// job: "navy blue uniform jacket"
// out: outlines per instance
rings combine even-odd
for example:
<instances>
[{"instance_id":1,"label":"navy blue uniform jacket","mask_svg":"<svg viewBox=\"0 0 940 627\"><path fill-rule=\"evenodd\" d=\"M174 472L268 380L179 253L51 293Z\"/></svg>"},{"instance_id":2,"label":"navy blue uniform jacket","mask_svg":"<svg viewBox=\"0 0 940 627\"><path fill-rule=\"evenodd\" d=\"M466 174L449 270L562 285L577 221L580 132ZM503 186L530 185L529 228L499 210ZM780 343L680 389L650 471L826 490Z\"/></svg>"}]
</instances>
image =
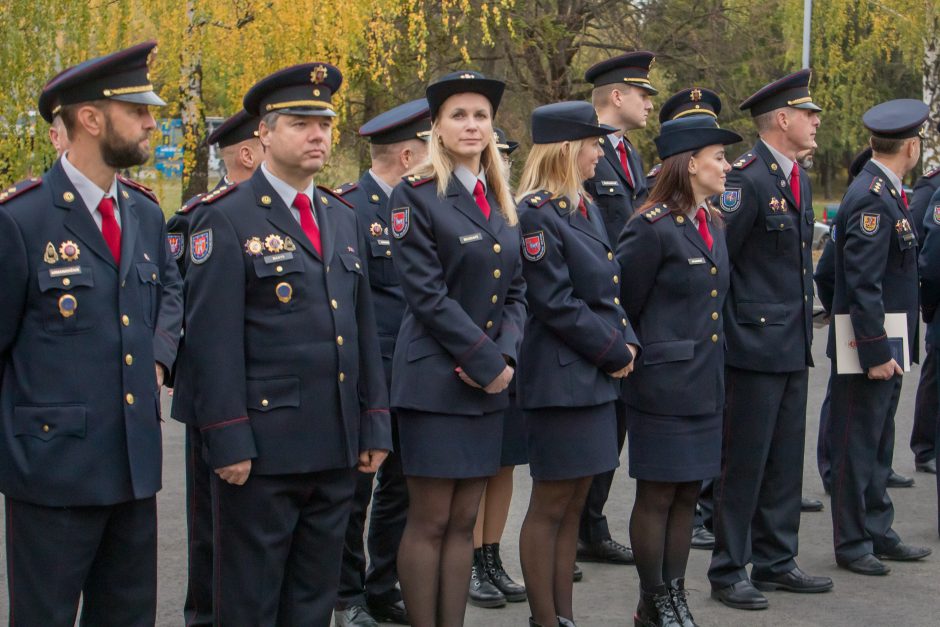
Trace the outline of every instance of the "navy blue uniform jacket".
<instances>
[{"instance_id":1,"label":"navy blue uniform jacket","mask_svg":"<svg viewBox=\"0 0 940 627\"><path fill-rule=\"evenodd\" d=\"M408 177L394 189L390 200L393 261L398 271L407 305L394 355L391 397L393 407L445 414L480 415L508 407L508 391L492 395L463 383L454 371L457 366L482 387L490 384L509 363L515 365L526 314L519 229L508 225L499 210L498 200L487 192L491 213L488 221L465 187L452 175L443 198L438 196L436 180Z\"/></svg>"},{"instance_id":2,"label":"navy blue uniform jacket","mask_svg":"<svg viewBox=\"0 0 940 627\"><path fill-rule=\"evenodd\" d=\"M366 267L362 256L367 247L353 211L328 190L315 189L314 199L324 255L318 255L293 216L259 169L249 180L207 200L195 213L189 245L191 261L186 280L186 361L194 378L196 419L207 446L209 466L216 468L253 458L252 472L267 475L311 472L355 466L359 452L370 449L391 449L390 418Z\"/></svg>"},{"instance_id":3,"label":"navy blue uniform jacket","mask_svg":"<svg viewBox=\"0 0 940 627\"><path fill-rule=\"evenodd\" d=\"M835 258L835 288L831 314L850 314L862 370L888 362L892 357L884 327L885 313L907 313L911 361L918 361L918 299L917 240L909 212L904 208L899 190L895 190L876 163L868 162L850 185L843 199L836 219ZM827 355L835 360L835 325L830 325Z\"/></svg>"},{"instance_id":4,"label":"navy blue uniform jacket","mask_svg":"<svg viewBox=\"0 0 940 627\"><path fill-rule=\"evenodd\" d=\"M635 216L627 225L617 246L617 259L626 271L622 281L621 300L644 348L634 371L625 380L625 403L643 412L663 415L690 416L714 413L722 409L724 396L724 344L722 306L728 292L730 268L723 227L717 219L711 219L709 226L714 243L710 252L692 221L685 216L671 213L664 205L656 205Z\"/></svg>"},{"instance_id":5,"label":"navy blue uniform jacket","mask_svg":"<svg viewBox=\"0 0 940 627\"><path fill-rule=\"evenodd\" d=\"M936 168L927 172L916 181L911 195L909 208L913 221L914 226L919 242L923 243L925 238L924 222L925 218L934 205L930 202L934 194L940 186L940 168ZM926 219L932 220L932 216Z\"/></svg>"},{"instance_id":6,"label":"navy blue uniform jacket","mask_svg":"<svg viewBox=\"0 0 940 627\"><path fill-rule=\"evenodd\" d=\"M586 203L590 221L572 207L570 199L554 198L546 191L524 197L518 208L523 239L523 270L529 314L526 323L516 379L518 405L525 409L592 406L612 401L621 396L620 380L607 375L626 367L633 359L626 344L640 345L620 303L620 268L606 235L599 211L590 203Z\"/></svg>"},{"instance_id":7,"label":"navy blue uniform jacket","mask_svg":"<svg viewBox=\"0 0 940 627\"><path fill-rule=\"evenodd\" d=\"M180 276L167 246L164 217L152 194L119 177L117 198L121 220L121 262L118 268L94 219L58 161L41 179L23 183L0 206L0 283L4 291L4 304L0 311L0 439L0 491L12 498L55 507L107 505L153 496L161 487L161 424L154 361L171 368L175 359L182 317ZM71 316L63 315L73 304Z\"/></svg>"},{"instance_id":8,"label":"navy blue uniform jacket","mask_svg":"<svg viewBox=\"0 0 940 627\"><path fill-rule=\"evenodd\" d=\"M938 189L927 203L921 228L925 234L919 257L920 294L922 311L924 320L927 324L926 342L934 347L940 345L940 321L935 314L940 302L940 189Z\"/></svg>"},{"instance_id":9,"label":"navy blue uniform jacket","mask_svg":"<svg viewBox=\"0 0 940 627\"><path fill-rule=\"evenodd\" d=\"M644 167L638 151L625 138L628 162L632 171L633 185L628 184L625 174L621 165L618 153L612 148L607 138L603 136L600 140L604 155L598 162L595 171L595 176L585 182L584 187L590 193L601 212L609 242L617 242L624 225L645 201L648 194Z\"/></svg>"},{"instance_id":10,"label":"navy blue uniform jacket","mask_svg":"<svg viewBox=\"0 0 940 627\"><path fill-rule=\"evenodd\" d=\"M725 305L726 361L728 366L761 372L794 372L813 365L811 350L812 336L813 279L812 246L814 215L811 198L812 194L808 173L800 167L801 207L796 207L786 176L762 141L758 141L754 148L737 159L727 177L726 190L719 202L725 218L728 253L732 265L730 293Z\"/></svg>"},{"instance_id":11,"label":"navy blue uniform jacket","mask_svg":"<svg viewBox=\"0 0 940 627\"><path fill-rule=\"evenodd\" d=\"M388 227L389 215L388 197L367 170L357 183L348 184L334 190L341 198L352 205L356 212L367 243L366 255L380 346L387 382L391 385L391 367L396 340L404 314L405 304L400 282L392 259L391 238Z\"/></svg>"}]
</instances>

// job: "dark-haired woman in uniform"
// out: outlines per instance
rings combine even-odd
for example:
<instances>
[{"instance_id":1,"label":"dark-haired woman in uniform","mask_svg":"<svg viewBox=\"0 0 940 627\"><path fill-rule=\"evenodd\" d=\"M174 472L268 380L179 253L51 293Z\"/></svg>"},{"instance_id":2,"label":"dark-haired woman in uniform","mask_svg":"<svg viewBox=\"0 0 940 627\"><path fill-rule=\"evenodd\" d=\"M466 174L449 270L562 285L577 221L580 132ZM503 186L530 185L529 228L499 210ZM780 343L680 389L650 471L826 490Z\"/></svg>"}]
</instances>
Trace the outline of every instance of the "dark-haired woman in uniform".
<instances>
[{"instance_id":1,"label":"dark-haired woman in uniform","mask_svg":"<svg viewBox=\"0 0 940 627\"><path fill-rule=\"evenodd\" d=\"M561 102L537 108L532 115L533 146L521 177L518 209L523 236L523 265L529 308L517 376L517 400L524 413L533 486L520 538L521 561L532 615L530 625L548 626L573 625L572 588L579 519L593 476L618 467L617 422L614 402L621 394L621 380L632 370L638 343L619 300L620 271L600 213L583 192L583 181L592 177L602 152L598 139L615 129L598 123L594 108L587 102Z\"/></svg>"},{"instance_id":2,"label":"dark-haired woman in uniform","mask_svg":"<svg viewBox=\"0 0 940 627\"><path fill-rule=\"evenodd\" d=\"M690 547L693 515L702 480L720 474L724 362L721 311L729 283L729 264L720 215L707 199L724 191L726 173L730 170L724 146L742 140L738 134L719 128L714 114L697 113L664 122L655 143L663 164L647 203L627 224L617 246L617 257L625 272L621 293L624 306L645 349L632 376L624 383L629 441L629 472L637 481L636 498L630 521L630 534L642 591L634 622L637 627L694 627L683 584Z\"/></svg>"},{"instance_id":3,"label":"dark-haired woman in uniform","mask_svg":"<svg viewBox=\"0 0 940 627\"><path fill-rule=\"evenodd\" d=\"M463 625L473 553L472 531L486 479L499 471L503 417L525 318L524 291L516 213L493 133L493 121L505 84L472 71L453 72L426 88L432 121L428 163L397 186L390 197L390 226L394 259L407 305L393 359L392 406L398 410L400 453L409 493L408 519L400 545L398 565L402 591L413 627Z\"/></svg>"}]
</instances>

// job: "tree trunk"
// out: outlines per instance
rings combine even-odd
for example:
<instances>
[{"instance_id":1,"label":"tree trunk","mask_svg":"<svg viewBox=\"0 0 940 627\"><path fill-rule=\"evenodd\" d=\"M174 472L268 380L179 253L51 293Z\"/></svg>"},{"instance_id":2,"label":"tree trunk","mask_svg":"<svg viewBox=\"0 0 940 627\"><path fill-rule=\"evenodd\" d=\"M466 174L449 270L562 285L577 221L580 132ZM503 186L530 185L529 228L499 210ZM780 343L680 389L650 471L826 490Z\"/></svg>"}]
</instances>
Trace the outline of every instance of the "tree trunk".
<instances>
[{"instance_id":1,"label":"tree trunk","mask_svg":"<svg viewBox=\"0 0 940 627\"><path fill-rule=\"evenodd\" d=\"M180 109L183 137L182 143L183 149L182 202L200 193L205 193L208 188L208 145L205 139L205 115L202 90L202 55L200 26L196 20L196 0L186 0L186 27L181 48Z\"/></svg>"},{"instance_id":2,"label":"tree trunk","mask_svg":"<svg viewBox=\"0 0 940 627\"><path fill-rule=\"evenodd\" d=\"M926 171L940 165L940 134L936 125L940 117L940 12L934 7L934 3L930 0L926 0L925 30L923 66L923 100L928 104L930 113L928 121L932 128L929 128L923 143L923 163Z\"/></svg>"}]
</instances>

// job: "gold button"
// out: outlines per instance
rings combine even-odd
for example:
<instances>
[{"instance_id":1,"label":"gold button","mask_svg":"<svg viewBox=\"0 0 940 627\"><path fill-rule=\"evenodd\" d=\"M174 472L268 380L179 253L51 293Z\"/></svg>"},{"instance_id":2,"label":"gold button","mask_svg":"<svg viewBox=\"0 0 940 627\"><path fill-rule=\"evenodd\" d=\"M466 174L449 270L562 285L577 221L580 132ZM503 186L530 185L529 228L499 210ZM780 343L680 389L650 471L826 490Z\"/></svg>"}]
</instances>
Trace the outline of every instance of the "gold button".
<instances>
[{"instance_id":1,"label":"gold button","mask_svg":"<svg viewBox=\"0 0 940 627\"><path fill-rule=\"evenodd\" d=\"M336 299L333 299L329 302L331 302L331 306L334 310L338 309L338 303Z\"/></svg>"},{"instance_id":2,"label":"gold button","mask_svg":"<svg viewBox=\"0 0 940 627\"><path fill-rule=\"evenodd\" d=\"M494 305L495 304L498 302L498 295L494 294L493 296L492 294L491 301Z\"/></svg>"},{"instance_id":3,"label":"gold button","mask_svg":"<svg viewBox=\"0 0 940 627\"><path fill-rule=\"evenodd\" d=\"M765 323L766 321L765 317L761 317L760 320L761 323Z\"/></svg>"},{"instance_id":4,"label":"gold button","mask_svg":"<svg viewBox=\"0 0 940 627\"><path fill-rule=\"evenodd\" d=\"M48 424L44 424L42 427L42 431L46 433L47 433L50 431L50 427Z\"/></svg>"},{"instance_id":5,"label":"gold button","mask_svg":"<svg viewBox=\"0 0 940 627\"><path fill-rule=\"evenodd\" d=\"M125 314L126 315L122 315L121 320L123 325L125 326L129 326L130 322L129 316Z\"/></svg>"},{"instance_id":6,"label":"gold button","mask_svg":"<svg viewBox=\"0 0 940 627\"><path fill-rule=\"evenodd\" d=\"M807 271L806 268L803 268L803 275L806 275Z\"/></svg>"},{"instance_id":7,"label":"gold button","mask_svg":"<svg viewBox=\"0 0 940 627\"><path fill-rule=\"evenodd\" d=\"M714 343L717 343L718 339L718 335L717 334L713 334L711 337L711 341Z\"/></svg>"},{"instance_id":8,"label":"gold button","mask_svg":"<svg viewBox=\"0 0 940 627\"><path fill-rule=\"evenodd\" d=\"M125 355L125 364L129 366L133 364L133 356L129 353Z\"/></svg>"},{"instance_id":9,"label":"gold button","mask_svg":"<svg viewBox=\"0 0 940 627\"><path fill-rule=\"evenodd\" d=\"M157 275L158 274L154 273L152 275L152 280L156 281L157 277Z\"/></svg>"},{"instance_id":10,"label":"gold button","mask_svg":"<svg viewBox=\"0 0 940 627\"><path fill-rule=\"evenodd\" d=\"M62 281L62 285L64 286L68 286L72 283L71 282L69 278L64 278Z\"/></svg>"},{"instance_id":11,"label":"gold button","mask_svg":"<svg viewBox=\"0 0 940 627\"><path fill-rule=\"evenodd\" d=\"M133 394L128 393L125 398L127 404L129 405L133 405L135 401Z\"/></svg>"},{"instance_id":12,"label":"gold button","mask_svg":"<svg viewBox=\"0 0 940 627\"><path fill-rule=\"evenodd\" d=\"M718 291L714 289L713 289L710 294L713 298L717 297L718 293Z\"/></svg>"},{"instance_id":13,"label":"gold button","mask_svg":"<svg viewBox=\"0 0 940 627\"><path fill-rule=\"evenodd\" d=\"M390 257L392 254L390 250L386 250L385 252L385 256Z\"/></svg>"},{"instance_id":14,"label":"gold button","mask_svg":"<svg viewBox=\"0 0 940 627\"><path fill-rule=\"evenodd\" d=\"M802 248L804 248L805 250L806 244L805 242L804 242L802 242Z\"/></svg>"},{"instance_id":15,"label":"gold button","mask_svg":"<svg viewBox=\"0 0 940 627\"><path fill-rule=\"evenodd\" d=\"M345 374L342 372L340 372L339 375L339 381L342 382L345 380Z\"/></svg>"},{"instance_id":16,"label":"gold button","mask_svg":"<svg viewBox=\"0 0 940 627\"><path fill-rule=\"evenodd\" d=\"M283 267L279 265L277 266L276 267L276 272L280 273L281 272L283 271Z\"/></svg>"},{"instance_id":17,"label":"gold button","mask_svg":"<svg viewBox=\"0 0 940 627\"><path fill-rule=\"evenodd\" d=\"M268 399L262 399L261 403L262 407L267 407L269 406L269 402Z\"/></svg>"},{"instance_id":18,"label":"gold button","mask_svg":"<svg viewBox=\"0 0 940 627\"><path fill-rule=\"evenodd\" d=\"M622 324L625 328L628 324L628 323L626 318L622 318Z\"/></svg>"},{"instance_id":19,"label":"gold button","mask_svg":"<svg viewBox=\"0 0 940 627\"><path fill-rule=\"evenodd\" d=\"M614 304L619 305L620 305L620 301L619 297L615 297L614 300Z\"/></svg>"},{"instance_id":20,"label":"gold button","mask_svg":"<svg viewBox=\"0 0 940 627\"><path fill-rule=\"evenodd\" d=\"M716 312L713 312L711 315L712 320L718 320L719 316L720 315Z\"/></svg>"},{"instance_id":21,"label":"gold button","mask_svg":"<svg viewBox=\"0 0 940 627\"><path fill-rule=\"evenodd\" d=\"M493 321L487 321L486 324L486 329L491 329L493 326Z\"/></svg>"},{"instance_id":22,"label":"gold button","mask_svg":"<svg viewBox=\"0 0 940 627\"><path fill-rule=\"evenodd\" d=\"M619 277L618 275L614 275L613 278L613 283L618 284L619 282Z\"/></svg>"},{"instance_id":23,"label":"gold button","mask_svg":"<svg viewBox=\"0 0 940 627\"><path fill-rule=\"evenodd\" d=\"M614 258L614 256L612 252L608 252L607 255L608 260L613 260Z\"/></svg>"},{"instance_id":24,"label":"gold button","mask_svg":"<svg viewBox=\"0 0 940 627\"><path fill-rule=\"evenodd\" d=\"M501 275L501 271L499 269L495 269L493 272L494 279L495 278L499 279Z\"/></svg>"},{"instance_id":25,"label":"gold button","mask_svg":"<svg viewBox=\"0 0 940 627\"><path fill-rule=\"evenodd\" d=\"M359 262L356 262L355 264L355 268L357 269L361 269L361 266Z\"/></svg>"},{"instance_id":26,"label":"gold button","mask_svg":"<svg viewBox=\"0 0 940 627\"><path fill-rule=\"evenodd\" d=\"M495 243L493 246L493 251L496 253L500 253L501 251L501 247L499 243Z\"/></svg>"},{"instance_id":27,"label":"gold button","mask_svg":"<svg viewBox=\"0 0 940 627\"><path fill-rule=\"evenodd\" d=\"M339 346L342 346L344 342L343 337L338 335L336 341Z\"/></svg>"},{"instance_id":28,"label":"gold button","mask_svg":"<svg viewBox=\"0 0 940 627\"><path fill-rule=\"evenodd\" d=\"M716 267L712 267L710 271L712 275L716 275L717 273L718 272Z\"/></svg>"}]
</instances>

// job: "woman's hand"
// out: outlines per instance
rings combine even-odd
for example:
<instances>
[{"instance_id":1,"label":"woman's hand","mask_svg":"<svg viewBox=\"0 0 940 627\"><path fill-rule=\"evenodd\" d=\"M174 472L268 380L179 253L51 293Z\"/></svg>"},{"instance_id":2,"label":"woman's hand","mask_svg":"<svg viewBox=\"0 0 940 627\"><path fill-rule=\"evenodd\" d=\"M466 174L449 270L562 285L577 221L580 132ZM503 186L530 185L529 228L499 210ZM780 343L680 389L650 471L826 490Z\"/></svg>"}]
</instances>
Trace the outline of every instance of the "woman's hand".
<instances>
[{"instance_id":1,"label":"woman's hand","mask_svg":"<svg viewBox=\"0 0 940 627\"><path fill-rule=\"evenodd\" d=\"M629 364L620 370L613 372L607 374L613 378L626 378L634 369L635 360L638 350L636 346L632 344L626 344L627 347L631 354L632 358Z\"/></svg>"}]
</instances>

